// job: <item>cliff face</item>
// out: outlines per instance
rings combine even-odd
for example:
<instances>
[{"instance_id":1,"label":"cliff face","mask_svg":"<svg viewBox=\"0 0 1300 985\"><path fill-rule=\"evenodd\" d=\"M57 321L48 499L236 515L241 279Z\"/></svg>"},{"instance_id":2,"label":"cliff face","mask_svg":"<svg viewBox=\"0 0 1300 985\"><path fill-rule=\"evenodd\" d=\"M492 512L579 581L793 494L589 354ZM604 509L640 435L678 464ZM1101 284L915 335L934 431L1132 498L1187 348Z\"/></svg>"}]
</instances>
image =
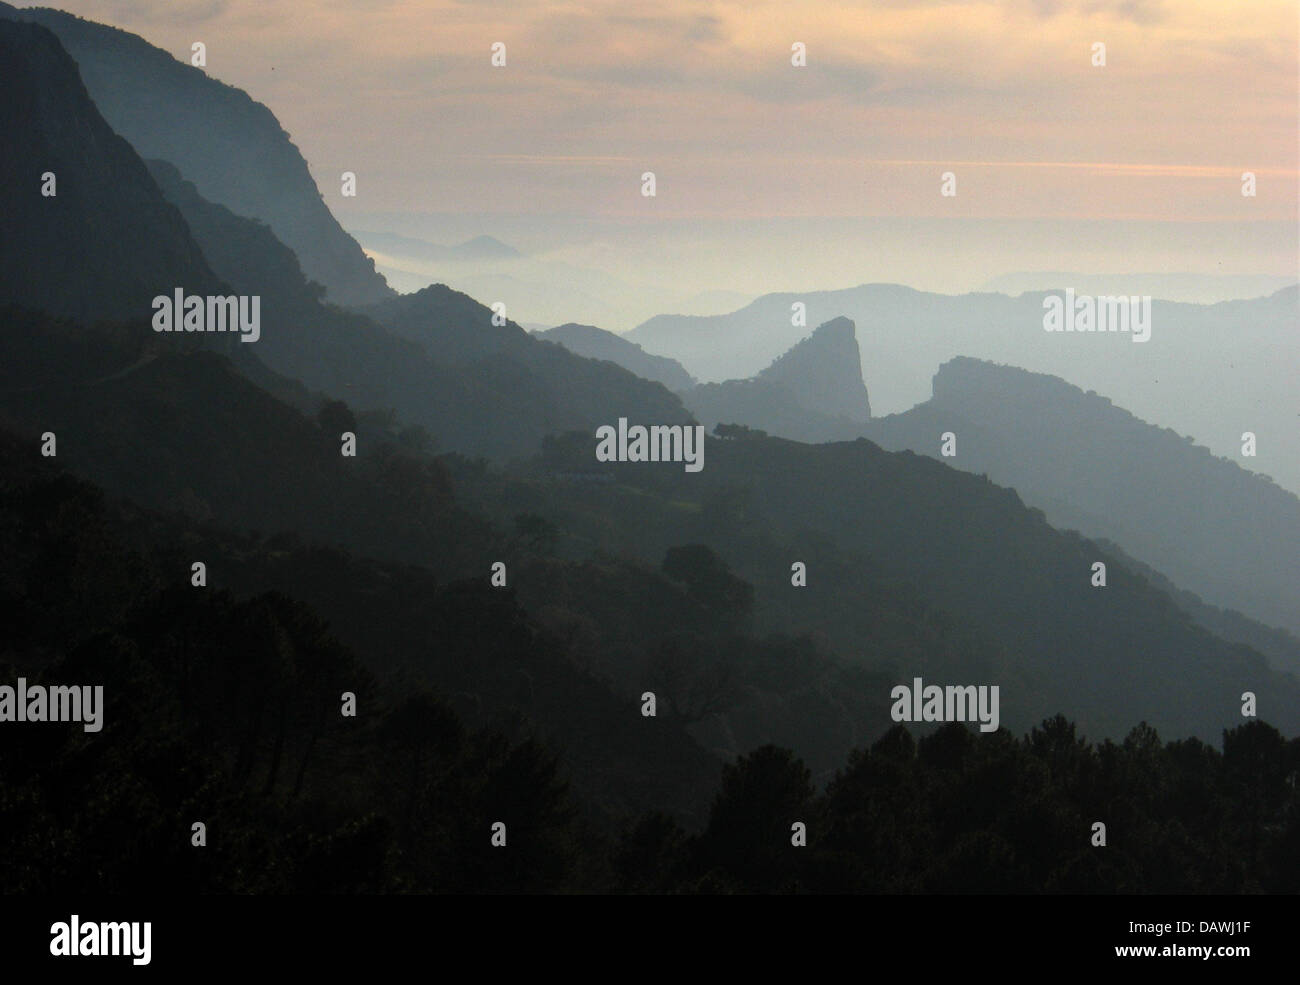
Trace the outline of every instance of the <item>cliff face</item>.
<instances>
[{"instance_id":1,"label":"cliff face","mask_svg":"<svg viewBox=\"0 0 1300 985\"><path fill-rule=\"evenodd\" d=\"M51 9L18 9L0 2L0 17L38 23L53 32L78 66L91 100L114 131L126 139L141 157L169 162L209 201L223 205L239 215L264 219L278 238L295 252L307 277L324 285L331 301L349 306L381 300L393 293L369 259L328 210L302 156L269 109L236 88L224 84L132 34Z\"/></svg>"},{"instance_id":2,"label":"cliff face","mask_svg":"<svg viewBox=\"0 0 1300 985\"><path fill-rule=\"evenodd\" d=\"M684 402L695 416L710 429L717 424L740 424L792 440L814 443L852 440L862 435L870 414L867 390L862 380L854 322L841 316L825 323L757 375L748 379L700 384L683 393Z\"/></svg>"},{"instance_id":3,"label":"cliff face","mask_svg":"<svg viewBox=\"0 0 1300 985\"><path fill-rule=\"evenodd\" d=\"M4 148L0 155L0 187L4 188L0 220L0 302L10 302L80 321L148 319L152 298L181 286L191 293L207 293L220 287L179 212L166 201L134 149L111 129L89 97L74 62L53 33L38 25L0 19L0 130L4 135ZM42 194L46 172L53 174L53 195Z\"/></svg>"},{"instance_id":4,"label":"cliff face","mask_svg":"<svg viewBox=\"0 0 1300 985\"><path fill-rule=\"evenodd\" d=\"M853 320L839 316L819 326L812 335L797 344L759 374L757 379L782 384L800 405L815 413L857 421L865 421L871 417L867 390L861 375L860 354Z\"/></svg>"}]
</instances>

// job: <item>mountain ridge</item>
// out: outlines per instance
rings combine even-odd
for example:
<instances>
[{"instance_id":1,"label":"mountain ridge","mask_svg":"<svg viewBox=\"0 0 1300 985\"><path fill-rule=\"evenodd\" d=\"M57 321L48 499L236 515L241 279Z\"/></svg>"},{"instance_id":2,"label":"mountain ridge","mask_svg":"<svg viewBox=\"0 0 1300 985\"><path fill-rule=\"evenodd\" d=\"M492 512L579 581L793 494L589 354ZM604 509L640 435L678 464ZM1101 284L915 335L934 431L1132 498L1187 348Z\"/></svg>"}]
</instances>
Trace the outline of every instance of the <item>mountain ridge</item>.
<instances>
[{"instance_id":1,"label":"mountain ridge","mask_svg":"<svg viewBox=\"0 0 1300 985\"><path fill-rule=\"evenodd\" d=\"M393 294L354 239L349 236L327 208L303 157L270 110L242 90L221 82L132 33L49 8L17 8L0 1L0 18L39 23L54 33L77 64L89 94L113 130L127 140L142 158L164 160L174 165L208 199L244 216L259 215L295 253L309 277L325 285L332 301L345 304L369 303Z\"/></svg>"}]
</instances>

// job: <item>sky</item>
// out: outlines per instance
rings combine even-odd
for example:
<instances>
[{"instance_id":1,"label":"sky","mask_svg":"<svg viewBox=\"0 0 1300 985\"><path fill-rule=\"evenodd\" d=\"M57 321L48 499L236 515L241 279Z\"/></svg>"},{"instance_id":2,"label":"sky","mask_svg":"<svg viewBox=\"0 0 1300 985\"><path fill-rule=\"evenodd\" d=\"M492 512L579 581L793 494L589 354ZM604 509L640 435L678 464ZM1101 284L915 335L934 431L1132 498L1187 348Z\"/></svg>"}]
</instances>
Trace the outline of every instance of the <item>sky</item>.
<instances>
[{"instance_id":1,"label":"sky","mask_svg":"<svg viewBox=\"0 0 1300 985\"><path fill-rule=\"evenodd\" d=\"M489 233L546 260L606 271L636 284L746 293L892 279L936 290L967 290L996 275L1022 270L1149 271L1296 276L1300 84L1296 0L1005 0L1001 2L781 2L443 0L65 0L62 9L129 30L187 60L194 40L207 47L207 71L269 105L304 154L329 206L350 230L382 228L445 243ZM338 175L357 174L357 197L341 198ZM1257 195L1241 195L1243 171L1256 174ZM956 176L956 196L940 195L943 172ZM655 172L656 196L643 197L641 175ZM790 64L794 43L806 45L806 67ZM490 64L496 42L505 44L505 67ZM1096 43L1105 44L1105 66L1094 65Z\"/></svg>"}]
</instances>

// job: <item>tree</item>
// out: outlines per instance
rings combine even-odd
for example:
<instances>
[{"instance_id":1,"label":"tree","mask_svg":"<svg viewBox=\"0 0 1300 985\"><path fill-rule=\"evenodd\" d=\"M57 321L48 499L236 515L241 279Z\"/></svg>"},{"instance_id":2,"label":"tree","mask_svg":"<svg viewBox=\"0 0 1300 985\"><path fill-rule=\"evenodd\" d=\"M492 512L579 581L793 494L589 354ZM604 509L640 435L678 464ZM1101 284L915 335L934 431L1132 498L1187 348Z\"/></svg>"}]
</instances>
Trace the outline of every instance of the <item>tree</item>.
<instances>
[{"instance_id":1,"label":"tree","mask_svg":"<svg viewBox=\"0 0 1300 985\"><path fill-rule=\"evenodd\" d=\"M664 575L686 585L689 597L733 625L747 619L753 609L754 597L753 586L732 574L726 564L705 544L692 544L669 548L662 564Z\"/></svg>"},{"instance_id":2,"label":"tree","mask_svg":"<svg viewBox=\"0 0 1300 985\"><path fill-rule=\"evenodd\" d=\"M337 435L350 431L355 433L357 426L356 418L352 411L344 401L335 399L325 402L318 412L316 419L318 424L323 430L332 435Z\"/></svg>"}]
</instances>

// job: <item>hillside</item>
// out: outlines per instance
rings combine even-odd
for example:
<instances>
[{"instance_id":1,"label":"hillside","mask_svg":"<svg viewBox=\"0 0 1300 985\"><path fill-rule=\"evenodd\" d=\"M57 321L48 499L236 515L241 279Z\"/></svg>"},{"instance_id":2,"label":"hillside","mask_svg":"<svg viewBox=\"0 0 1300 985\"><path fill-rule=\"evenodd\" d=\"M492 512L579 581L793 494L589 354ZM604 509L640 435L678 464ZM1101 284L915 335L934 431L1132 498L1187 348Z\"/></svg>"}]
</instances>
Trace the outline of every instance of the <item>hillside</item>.
<instances>
[{"instance_id":1,"label":"hillside","mask_svg":"<svg viewBox=\"0 0 1300 985\"><path fill-rule=\"evenodd\" d=\"M150 317L152 298L180 286L195 294L218 290L219 283L192 239L180 214L163 200L150 175L127 142L113 132L89 98L74 64L53 34L36 24L22 24L0 18L0 82L6 97L0 101L0 125L5 135L5 152L0 155L0 178L5 202L0 217L0 302L24 302L56 314L86 321ZM42 195L43 173L54 174L54 196Z\"/></svg>"},{"instance_id":2,"label":"hillside","mask_svg":"<svg viewBox=\"0 0 1300 985\"><path fill-rule=\"evenodd\" d=\"M1044 510L1052 523L1116 541L1123 549L1213 605L1235 609L1258 620L1300 633L1293 586L1300 584L1300 500L1286 490L1210 452L1169 430L1153 426L1095 393L1087 393L1061 379L971 359L957 359L945 364L934 377L934 397L908 412L872 421L865 433L883 446L939 458L941 433L957 433L957 455L944 463L1017 489L1027 502Z\"/></svg>"},{"instance_id":3,"label":"hillside","mask_svg":"<svg viewBox=\"0 0 1300 985\"><path fill-rule=\"evenodd\" d=\"M302 156L270 110L239 89L224 84L135 35L56 10L41 8L16 8L0 2L0 17L38 23L52 31L77 64L91 98L114 131L126 139L142 158L161 159L174 165L208 200L225 206L240 216L258 216L294 251L308 277L325 286L329 300L342 304L365 304L393 294L369 259L329 212Z\"/></svg>"},{"instance_id":4,"label":"hillside","mask_svg":"<svg viewBox=\"0 0 1300 985\"><path fill-rule=\"evenodd\" d=\"M638 346L613 333L592 326L568 323L535 334L538 338L557 343L576 354L588 358L613 362L642 378L660 383L670 390L680 393L694 385L694 380L677 361L648 354Z\"/></svg>"}]
</instances>

